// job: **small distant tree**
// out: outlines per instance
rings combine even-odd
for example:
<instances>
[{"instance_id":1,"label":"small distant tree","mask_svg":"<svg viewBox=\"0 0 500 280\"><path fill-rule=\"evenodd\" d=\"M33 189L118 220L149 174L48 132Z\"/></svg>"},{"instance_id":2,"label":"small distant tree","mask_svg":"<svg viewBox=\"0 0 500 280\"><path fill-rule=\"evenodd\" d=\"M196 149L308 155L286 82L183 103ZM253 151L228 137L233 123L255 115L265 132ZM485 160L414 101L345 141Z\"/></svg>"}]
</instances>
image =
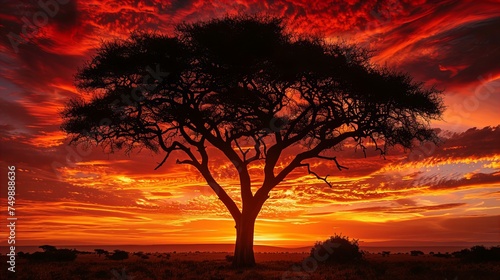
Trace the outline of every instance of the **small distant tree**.
<instances>
[{"instance_id":1,"label":"small distant tree","mask_svg":"<svg viewBox=\"0 0 500 280\"><path fill-rule=\"evenodd\" d=\"M109 252L103 249L94 249L95 253L100 257L102 255L108 255L109 253Z\"/></svg>"},{"instance_id":2,"label":"small distant tree","mask_svg":"<svg viewBox=\"0 0 500 280\"><path fill-rule=\"evenodd\" d=\"M358 47L331 43L315 36L305 37L290 33L279 18L238 16L177 25L175 36L134 33L129 39L105 43L88 63L77 72L76 81L78 90L92 94L89 98L70 100L62 114L64 121L62 129L73 136L73 142L96 143L110 152L119 149L144 148L165 154L157 169L173 155L181 157L175 162L191 166L200 173L235 220L236 240L233 265L239 267L255 265L253 246L255 222L264 204L269 198L272 190L295 171L302 170L333 187L327 179L328 174L321 176L310 167L312 161L330 161L339 170L348 169L332 154L349 141L364 152L369 146L383 154L393 145L410 148L422 141L437 141L436 133L428 126L431 120L440 118L443 111L441 92L414 80L408 74L375 65L371 62L369 52ZM241 198L232 198L213 170L213 151L218 151L238 174ZM261 183L251 177L250 170L254 164L262 165ZM300 148L289 158L291 147Z\"/></svg>"},{"instance_id":3,"label":"small distant tree","mask_svg":"<svg viewBox=\"0 0 500 280\"><path fill-rule=\"evenodd\" d=\"M316 242L312 249L311 248L310 256L315 259L325 263L348 263L355 262L359 261L363 259L363 252L359 250L358 240L350 240L349 237L336 234L328 239L322 242Z\"/></svg>"}]
</instances>

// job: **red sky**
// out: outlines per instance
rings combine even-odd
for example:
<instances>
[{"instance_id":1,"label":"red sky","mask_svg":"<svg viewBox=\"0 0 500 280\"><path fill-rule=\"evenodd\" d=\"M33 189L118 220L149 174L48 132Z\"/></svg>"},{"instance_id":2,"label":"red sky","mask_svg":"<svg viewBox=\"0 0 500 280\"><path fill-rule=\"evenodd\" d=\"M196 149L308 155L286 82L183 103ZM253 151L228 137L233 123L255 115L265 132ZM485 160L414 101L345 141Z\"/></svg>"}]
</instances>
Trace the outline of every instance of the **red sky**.
<instances>
[{"instance_id":1,"label":"red sky","mask_svg":"<svg viewBox=\"0 0 500 280\"><path fill-rule=\"evenodd\" d=\"M393 149L385 160L375 153L364 155L347 148L335 155L349 170L329 173L333 168L327 163L315 163L316 172L329 175L334 189L306 174L306 170L296 172L272 192L256 222L256 245L310 245L337 232L368 242L391 240L405 246L407 240L427 242L500 242L500 113L500 38L497 33L500 22L500 1L338 1L334 5L326 1L272 0L262 1L94 1L59 3L54 16L38 19L42 26L36 34L27 27L28 42L13 46L10 38L22 31L23 17L32 22L35 14L45 11L33 1L12 1L3 5L0 20L1 37L0 44L0 165L2 186L6 186L7 165L15 165L17 169L17 236L19 245L206 243L232 243L235 239L234 223L226 210L196 172L171 160L157 171L153 170L162 157L148 152L104 154L99 147L84 155L68 144L59 128L62 105L77 93L73 84L73 75L103 41L127 37L130 31L140 29L172 34L174 23L199 20L239 13L259 13L284 17L293 32L319 34L329 40L344 40L374 49L373 62L406 71L418 80L445 90L446 111L442 120L431 124L440 130L445 143L438 147L426 144L411 153ZM236 174L223 160L216 157L212 168L231 196L238 200ZM6 188L1 188L2 222L6 217ZM254 182L260 182L260 166L253 166ZM6 245L6 237L0 243Z\"/></svg>"}]
</instances>

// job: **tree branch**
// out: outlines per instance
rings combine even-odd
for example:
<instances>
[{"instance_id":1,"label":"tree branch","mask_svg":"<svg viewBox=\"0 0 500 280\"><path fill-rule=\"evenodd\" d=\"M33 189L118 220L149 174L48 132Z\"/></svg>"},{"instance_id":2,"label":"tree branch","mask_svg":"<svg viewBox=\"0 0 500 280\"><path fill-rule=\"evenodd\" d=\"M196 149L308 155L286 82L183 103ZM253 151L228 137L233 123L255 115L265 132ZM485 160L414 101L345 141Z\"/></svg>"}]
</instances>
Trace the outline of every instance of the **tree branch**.
<instances>
[{"instance_id":1,"label":"tree branch","mask_svg":"<svg viewBox=\"0 0 500 280\"><path fill-rule=\"evenodd\" d=\"M164 146L166 147L164 149L167 153L163 160L161 161L155 169L156 170L164 164L169 157L172 151L179 150L181 150L187 155L192 159L190 160L182 160L184 161L180 162L177 159L176 163L183 163L190 164L196 167L200 165L199 161L196 158L189 148L184 146L184 145L177 141L175 141L168 147Z\"/></svg>"},{"instance_id":2,"label":"tree branch","mask_svg":"<svg viewBox=\"0 0 500 280\"><path fill-rule=\"evenodd\" d=\"M332 188L332 184L327 181L327 177L330 175L326 175L324 178L319 176L317 173L313 172L310 168L310 164L308 163L303 163L298 166L298 167L303 166L303 167L307 167L308 173L313 175L318 179L323 181L331 188Z\"/></svg>"},{"instance_id":3,"label":"tree branch","mask_svg":"<svg viewBox=\"0 0 500 280\"><path fill-rule=\"evenodd\" d=\"M255 197L259 196L260 200L263 197L267 197L270 191L278 184L282 181L296 168L301 166L303 160L318 157L319 153L338 144L348 138L357 136L361 132L357 131L350 131L342 134L332 139L326 139L322 141L313 148L307 151L297 154L290 164L283 169L279 174L275 176L271 179L265 179L262 187L257 191ZM335 158L335 161L339 170L348 168L338 164ZM326 158L332 160L334 158ZM270 147L272 148L276 146Z\"/></svg>"},{"instance_id":4,"label":"tree branch","mask_svg":"<svg viewBox=\"0 0 500 280\"><path fill-rule=\"evenodd\" d=\"M170 152L167 152L167 153L163 160L159 163L157 167L154 168L154 170L156 170L160 168L166 161L168 158L170 154Z\"/></svg>"},{"instance_id":5,"label":"tree branch","mask_svg":"<svg viewBox=\"0 0 500 280\"><path fill-rule=\"evenodd\" d=\"M340 172L341 171L343 170L341 169L350 169L347 167L343 166L339 164L336 158L337 157L330 157L318 155L319 156L315 156L315 158L325 159L326 160L330 160L334 161L336 165Z\"/></svg>"},{"instance_id":6,"label":"tree branch","mask_svg":"<svg viewBox=\"0 0 500 280\"><path fill-rule=\"evenodd\" d=\"M261 145L260 138L254 137L256 136L251 136L255 143L254 145L255 155L254 155L248 159L247 159L245 163L248 164L253 161L261 159L260 158L261 153L260 148Z\"/></svg>"},{"instance_id":7,"label":"tree branch","mask_svg":"<svg viewBox=\"0 0 500 280\"><path fill-rule=\"evenodd\" d=\"M237 140L238 139L235 139L233 140L236 145L242 156L242 161L245 162L246 162L246 157L247 153L251 150L249 149L248 149L244 151L242 149L240 145Z\"/></svg>"}]
</instances>

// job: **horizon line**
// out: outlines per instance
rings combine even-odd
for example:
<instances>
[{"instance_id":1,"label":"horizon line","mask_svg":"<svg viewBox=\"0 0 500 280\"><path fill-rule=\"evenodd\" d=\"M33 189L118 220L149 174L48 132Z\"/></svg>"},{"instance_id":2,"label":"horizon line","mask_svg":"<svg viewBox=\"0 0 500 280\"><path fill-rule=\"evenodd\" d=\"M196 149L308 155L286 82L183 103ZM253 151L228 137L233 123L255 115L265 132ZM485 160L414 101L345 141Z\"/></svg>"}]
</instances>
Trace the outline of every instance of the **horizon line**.
<instances>
[{"instance_id":1,"label":"horizon line","mask_svg":"<svg viewBox=\"0 0 500 280\"><path fill-rule=\"evenodd\" d=\"M366 242L360 241L358 245L361 246L369 246L378 247L382 246L387 247L405 247L424 246L426 247L455 246L472 245L470 244L479 245L486 244L496 246L500 246L500 242L490 241L451 241L446 242L436 241L407 241L415 244L393 244L400 241L382 241ZM29 247L49 245L57 247L59 246L64 247L75 246L79 247L100 246L192 246L196 245L207 246L219 246L223 245L228 246L234 246L234 243L168 243L134 244L103 244L105 243L97 244L62 244L52 245L50 243L43 243L27 245L19 245L15 247ZM263 247L272 247L294 249L308 247L312 247L315 245L295 244L279 244L275 245L261 244L254 244L254 246ZM7 244L5 245L1 244L0 247L9 247L12 246Z\"/></svg>"}]
</instances>

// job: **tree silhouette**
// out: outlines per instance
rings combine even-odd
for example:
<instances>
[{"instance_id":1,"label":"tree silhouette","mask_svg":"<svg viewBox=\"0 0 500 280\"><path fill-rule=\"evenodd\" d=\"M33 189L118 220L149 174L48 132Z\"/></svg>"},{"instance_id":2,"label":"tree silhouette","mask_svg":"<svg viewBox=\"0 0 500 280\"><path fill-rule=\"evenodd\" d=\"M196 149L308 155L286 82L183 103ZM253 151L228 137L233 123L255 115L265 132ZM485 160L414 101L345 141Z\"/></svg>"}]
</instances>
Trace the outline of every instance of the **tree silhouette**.
<instances>
[{"instance_id":1,"label":"tree silhouette","mask_svg":"<svg viewBox=\"0 0 500 280\"><path fill-rule=\"evenodd\" d=\"M109 252L103 249L94 249L95 253L100 257L102 255L109 255Z\"/></svg>"},{"instance_id":2,"label":"tree silhouette","mask_svg":"<svg viewBox=\"0 0 500 280\"><path fill-rule=\"evenodd\" d=\"M185 155L176 161L196 168L229 211L236 224L236 244L233 265L237 267L254 265L253 241L255 221L270 192L294 170L301 168L332 186L325 177L321 177L311 169L307 159L333 161L339 170L345 169L335 158L325 155L325 151L334 149L347 140L353 141L364 151L368 142L383 154L389 146L400 145L409 149L418 141L435 140L436 136L429 126L429 120L439 118L443 110L441 92L413 81L409 75L370 64L369 52L352 45L327 43L320 38L294 35L288 32L282 20L275 18L242 16L178 25L174 36L146 33L133 33L129 39L104 43L93 58L76 74L76 85L79 90L92 93L91 98L70 100L62 113L64 120L61 128L72 136L72 141L95 142L106 150L144 148L165 154L165 158L156 168L160 168L174 151ZM241 195L241 209L216 179L209 162L209 148L214 148L222 153L238 172ZM257 162L263 163L263 180L254 193L248 166ZM299 144L303 149L290 160L283 159L283 151Z\"/></svg>"}]
</instances>

